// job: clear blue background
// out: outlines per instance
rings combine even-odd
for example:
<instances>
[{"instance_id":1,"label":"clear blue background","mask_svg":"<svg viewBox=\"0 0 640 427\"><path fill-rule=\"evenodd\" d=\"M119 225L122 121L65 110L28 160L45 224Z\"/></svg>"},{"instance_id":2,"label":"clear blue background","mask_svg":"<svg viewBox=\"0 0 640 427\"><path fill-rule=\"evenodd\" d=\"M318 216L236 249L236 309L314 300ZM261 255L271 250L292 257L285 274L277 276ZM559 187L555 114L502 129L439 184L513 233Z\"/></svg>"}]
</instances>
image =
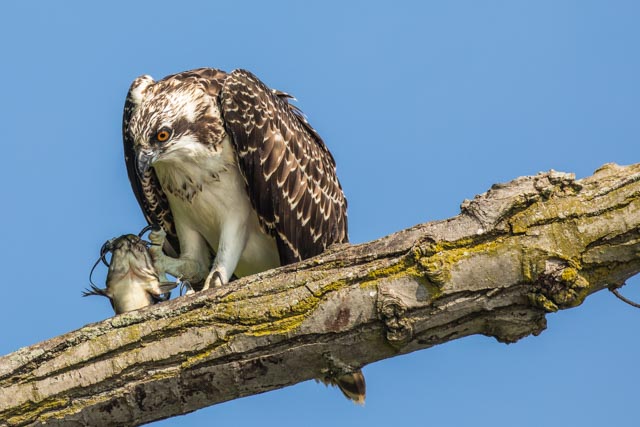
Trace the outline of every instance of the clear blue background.
<instances>
[{"instance_id":1,"label":"clear blue background","mask_svg":"<svg viewBox=\"0 0 640 427\"><path fill-rule=\"evenodd\" d=\"M350 235L353 242L365 242L418 223L456 215L461 201L487 190L492 184L551 169L587 176L605 162L628 164L640 161L640 42L640 2L629 1L466 1L364 2L168 1L141 2L4 2L0 8L1 223L0 266L3 277L0 304L0 355L111 316L107 300L79 297L101 244L108 238L141 229L144 221L127 182L121 147L121 111L128 86L136 76L147 73L157 77L197 67L248 68L271 86L292 93L337 158L339 175L349 200ZM369 394L364 408L350 404L338 392L312 382L219 405L155 424L159 426L230 425L295 426L413 425L482 426L637 426L640 311L625 305L603 291L578 308L548 316L548 331L507 346L485 337L472 337L365 367ZM638 280L633 278L622 292L640 300Z\"/></svg>"}]
</instances>

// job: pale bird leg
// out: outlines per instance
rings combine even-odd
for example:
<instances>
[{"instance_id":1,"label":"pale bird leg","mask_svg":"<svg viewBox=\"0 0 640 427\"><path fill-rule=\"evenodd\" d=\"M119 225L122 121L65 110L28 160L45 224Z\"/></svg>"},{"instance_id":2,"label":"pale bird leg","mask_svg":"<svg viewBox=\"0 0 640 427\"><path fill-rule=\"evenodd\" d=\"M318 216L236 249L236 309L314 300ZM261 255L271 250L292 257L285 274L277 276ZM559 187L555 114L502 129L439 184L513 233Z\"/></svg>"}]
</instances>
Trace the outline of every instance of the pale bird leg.
<instances>
[{"instance_id":1,"label":"pale bird leg","mask_svg":"<svg viewBox=\"0 0 640 427\"><path fill-rule=\"evenodd\" d=\"M224 223L222 228L220 240L213 265L208 275L203 288L205 290L211 287L218 287L227 284L236 268L241 255L246 245L248 234L246 226L246 216L241 217L236 217Z\"/></svg>"}]
</instances>

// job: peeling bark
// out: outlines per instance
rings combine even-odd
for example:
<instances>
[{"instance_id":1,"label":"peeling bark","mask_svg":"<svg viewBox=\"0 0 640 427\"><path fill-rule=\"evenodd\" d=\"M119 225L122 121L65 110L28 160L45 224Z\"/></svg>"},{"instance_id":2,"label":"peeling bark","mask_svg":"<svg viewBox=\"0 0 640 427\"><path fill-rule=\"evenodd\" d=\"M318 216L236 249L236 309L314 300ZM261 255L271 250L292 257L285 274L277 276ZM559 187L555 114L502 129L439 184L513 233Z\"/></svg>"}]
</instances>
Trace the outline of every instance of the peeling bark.
<instances>
[{"instance_id":1,"label":"peeling bark","mask_svg":"<svg viewBox=\"0 0 640 427\"><path fill-rule=\"evenodd\" d=\"M608 164L591 177L576 181L572 175L552 171L494 186L488 192L462 204L461 214L451 219L419 225L366 244L338 246L313 259L239 280L228 286L113 317L0 358L0 426L50 425L55 426L138 425L194 410L220 402L287 386L307 379L339 375L378 360L429 347L472 334L490 335L502 342L513 342L530 334L537 335L546 328L545 313L579 305L589 294L620 283L640 271L640 164L626 167Z\"/></svg>"}]
</instances>

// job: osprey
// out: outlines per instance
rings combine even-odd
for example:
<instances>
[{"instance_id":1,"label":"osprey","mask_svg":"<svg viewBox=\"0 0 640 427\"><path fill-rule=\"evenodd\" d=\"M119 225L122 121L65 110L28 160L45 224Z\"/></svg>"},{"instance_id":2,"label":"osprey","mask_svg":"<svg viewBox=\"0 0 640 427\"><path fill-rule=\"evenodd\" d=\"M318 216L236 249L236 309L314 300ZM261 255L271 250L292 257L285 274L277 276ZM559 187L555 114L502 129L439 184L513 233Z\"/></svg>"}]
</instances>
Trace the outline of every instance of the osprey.
<instances>
[{"instance_id":1,"label":"osprey","mask_svg":"<svg viewBox=\"0 0 640 427\"><path fill-rule=\"evenodd\" d=\"M179 259L161 258L159 264L167 273L195 282L207 279L205 286L226 284L234 273L240 277L298 261L319 254L332 244L347 242L346 200L335 172L335 161L322 140L298 109L289 104L288 95L268 88L248 71L238 70L228 73L213 69L198 69L169 76L157 82L149 76L141 76L133 82L126 100L123 122L125 160L132 187L149 223L159 225L168 235L168 253L179 254Z\"/></svg>"},{"instance_id":2,"label":"osprey","mask_svg":"<svg viewBox=\"0 0 640 427\"><path fill-rule=\"evenodd\" d=\"M148 75L139 76L131 85L124 108L123 131L125 161L132 188L148 222L160 226L162 231L149 236L154 243L162 243L165 252L151 248L157 270L194 283L204 282L203 289L226 284L234 276L241 277L299 261L320 254L331 244L347 242L347 203L335 171L335 161L321 138L299 109L289 103L290 95L269 88L246 69L229 73L209 68L201 68L172 75L156 82ZM340 389L354 388L351 399L364 400L364 379L358 371L351 385L343 384Z\"/></svg>"}]
</instances>

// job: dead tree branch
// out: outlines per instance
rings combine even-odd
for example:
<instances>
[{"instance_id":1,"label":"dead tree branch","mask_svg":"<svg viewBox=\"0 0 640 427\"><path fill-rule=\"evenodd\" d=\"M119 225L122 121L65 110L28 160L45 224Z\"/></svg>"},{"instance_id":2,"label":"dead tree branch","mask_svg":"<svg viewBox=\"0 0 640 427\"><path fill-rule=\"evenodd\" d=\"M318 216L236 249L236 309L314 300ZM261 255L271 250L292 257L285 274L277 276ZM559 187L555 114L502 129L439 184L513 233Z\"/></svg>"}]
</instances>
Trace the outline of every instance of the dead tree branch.
<instances>
[{"instance_id":1,"label":"dead tree branch","mask_svg":"<svg viewBox=\"0 0 640 427\"><path fill-rule=\"evenodd\" d=\"M495 185L486 193L463 203L461 214L448 220L419 225L370 243L337 247L314 259L236 281L225 288L204 292L105 320L0 358L0 426L51 425L56 426L139 425L235 398L287 386L307 379L340 374L374 361L425 348L473 334L490 335L505 343L545 330L545 313L579 305L590 293L622 283L640 270L640 164L628 167L605 165L591 177L576 182L572 175L554 172L519 178L507 184Z\"/></svg>"}]
</instances>

